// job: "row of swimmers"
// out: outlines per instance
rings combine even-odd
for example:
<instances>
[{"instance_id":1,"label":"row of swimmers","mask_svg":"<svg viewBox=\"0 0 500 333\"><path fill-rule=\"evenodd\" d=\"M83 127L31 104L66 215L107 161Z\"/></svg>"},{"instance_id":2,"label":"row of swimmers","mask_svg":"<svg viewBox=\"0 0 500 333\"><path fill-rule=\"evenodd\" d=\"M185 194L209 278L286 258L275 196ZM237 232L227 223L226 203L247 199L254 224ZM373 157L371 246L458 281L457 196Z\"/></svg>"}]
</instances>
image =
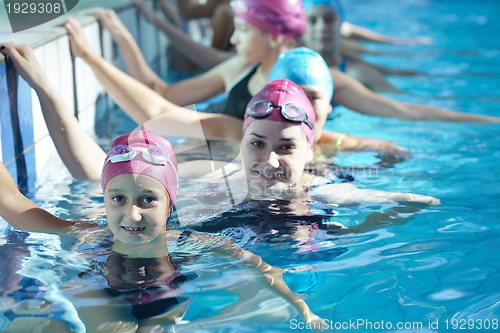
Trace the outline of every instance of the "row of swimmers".
<instances>
[{"instance_id":1,"label":"row of swimmers","mask_svg":"<svg viewBox=\"0 0 500 333\"><path fill-rule=\"evenodd\" d=\"M339 23L320 16L338 17L338 3L334 1L319 1L305 0L303 8L294 1L281 1L263 4L258 1L233 1L235 29L231 39L237 53L211 67L204 73L174 84L168 84L149 67L133 38L113 11L100 10L97 14L102 26L110 32L120 46L129 74L168 101L141 104L137 96L126 94L111 96L139 124L175 107L196 104L224 92L227 96L222 113L242 120L248 101L271 79L279 78L270 74L281 54L301 46L303 40L327 62L328 71L333 79L333 87L318 81L316 85L327 93L322 97L313 86L306 88L311 97L328 105L317 112L318 127L322 128L335 106L342 105L354 111L373 116L392 117L408 120L437 120L471 122L498 122L500 118L467 113L462 113L427 105L402 102L385 97L372 91L340 70L337 63L330 60L336 57L331 53L338 49L336 38ZM396 146L390 142L357 138L343 133L326 132L318 133L319 147L335 147L341 150L401 151L401 147ZM186 36L174 34L169 30L165 30L173 41L172 45L181 48L185 56L200 59L211 53L210 49L195 43ZM112 88L124 89L134 84L126 80L123 84L103 82L109 93ZM288 68L294 65L309 66L307 59L298 59L283 67ZM98 77L102 73L115 75L106 69L98 68L89 63ZM150 14L144 14L157 24L166 21L159 18L153 19ZM310 24L320 21L324 23L316 31ZM89 52L76 46L84 60ZM147 111L152 104L158 112ZM144 3L138 2L145 13ZM138 104L139 108L127 107ZM235 119L227 118L229 122Z\"/></svg>"},{"instance_id":2,"label":"row of swimmers","mask_svg":"<svg viewBox=\"0 0 500 333\"><path fill-rule=\"evenodd\" d=\"M336 96L349 96L349 78L328 65L318 53L306 48L287 47L305 30L305 11L293 1L274 1L237 0L234 7L252 9L235 11L235 31L233 38L238 54L202 75L173 85L148 80L150 87L117 69L90 49L78 21L70 18L66 24L73 52L87 63L113 99L135 120L144 127L115 139L107 155L82 128L51 84L30 48L12 43L1 44L1 51L37 93L50 134L66 166L76 178L101 180L108 228L114 237L112 252L136 259L168 257L169 244L199 244L208 250L220 252L253 268L263 277L268 286L295 307L306 322L322 324L323 320L312 312L304 301L289 289L282 277L283 271L267 264L258 256L235 246L233 242L204 233L187 233L167 227L167 221L188 180L202 176L213 169L213 161L193 161L178 165L172 144L159 134L170 136L200 135L199 139L222 139L240 142L241 165L231 176L245 180L248 201L270 198L310 198L330 204L345 205L360 203L413 203L420 207L439 204L439 199L419 194L360 189L350 184L333 184L331 180L305 171L306 165L314 159L314 148L337 146L344 150L351 139L356 141L355 147L397 150L401 148L379 140L369 140L347 136L339 143L338 134L322 130ZM24 196L19 190L4 166L0 163L0 215L16 229L70 235L82 239L94 225L84 221L68 221L54 216ZM249 97L228 105L238 115L200 113L180 106L221 91L244 72L252 73L246 81ZM379 114L407 118L499 122L496 118L394 102L396 106ZM127 311L119 317L120 323L129 322L132 330L161 324L150 321L150 315L129 317ZM89 315L82 314L83 325L96 328L89 331L100 331ZM390 104L382 97L369 92L361 84L355 83L363 94ZM362 232L362 227L348 229L338 226L340 232ZM278 21L271 25L254 17L274 18ZM203 131L192 130L200 123ZM222 168L230 167L226 162Z\"/></svg>"},{"instance_id":3,"label":"row of swimmers","mask_svg":"<svg viewBox=\"0 0 500 333\"><path fill-rule=\"evenodd\" d=\"M161 17L144 2L139 0L137 4L144 17L163 31L173 42L170 47L169 54L172 67L185 72L193 72L210 69L234 54L234 47L231 43L230 37L234 31L234 14L229 0L213 0L201 3L196 0L181 1L174 5L175 0L159 0L159 6L164 15ZM374 54L384 54L380 52L371 51L363 47L357 40L404 45L427 44L433 42L429 37L419 37L402 39L386 36L353 24L345 20L345 10L339 0L304 2L308 17L308 28L302 43L322 54L331 66L338 67L344 72L360 81L369 88L378 92L386 92L401 93L402 91L395 87L383 75L421 75L419 71L390 68L372 64L364 60L360 55L365 53ZM211 47L204 48L190 36L189 22L193 19L209 17L212 32ZM112 22L113 11L104 11L100 13L103 22ZM197 49L202 53L193 53Z\"/></svg>"}]
</instances>

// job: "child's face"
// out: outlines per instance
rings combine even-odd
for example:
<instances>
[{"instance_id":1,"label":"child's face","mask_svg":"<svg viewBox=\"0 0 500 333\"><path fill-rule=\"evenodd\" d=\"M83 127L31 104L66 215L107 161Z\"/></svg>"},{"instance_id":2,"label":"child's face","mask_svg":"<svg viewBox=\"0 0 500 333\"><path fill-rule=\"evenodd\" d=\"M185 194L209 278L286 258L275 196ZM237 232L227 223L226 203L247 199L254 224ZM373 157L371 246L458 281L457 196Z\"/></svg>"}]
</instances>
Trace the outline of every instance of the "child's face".
<instances>
[{"instance_id":1,"label":"child's face","mask_svg":"<svg viewBox=\"0 0 500 333\"><path fill-rule=\"evenodd\" d=\"M150 242L166 232L166 222L169 216L171 205L169 198L165 189L161 182L149 176L143 175L122 174L111 179L107 184L104 194L104 199L109 229L113 232L115 239L127 244L141 244Z\"/></svg>"},{"instance_id":2,"label":"child's face","mask_svg":"<svg viewBox=\"0 0 500 333\"><path fill-rule=\"evenodd\" d=\"M312 149L306 136L299 126L291 125L287 123L265 120L259 120L251 123L246 129L243 135L241 146L241 150L250 190L256 191L265 190L266 194L270 191L278 193L285 190L291 185L295 185L303 173L306 163L312 159Z\"/></svg>"},{"instance_id":3,"label":"child's face","mask_svg":"<svg viewBox=\"0 0 500 333\"><path fill-rule=\"evenodd\" d=\"M304 36L304 40L308 47L317 51L317 52L330 51L337 49L340 41L340 33L341 19L337 12L329 6L316 6L307 11L308 24L306 33Z\"/></svg>"},{"instance_id":4,"label":"child's face","mask_svg":"<svg viewBox=\"0 0 500 333\"><path fill-rule=\"evenodd\" d=\"M231 43L235 46L237 53L245 58L248 62L260 62L266 59L272 48L270 44L271 36L263 31L239 18L234 18L235 29L231 38Z\"/></svg>"}]
</instances>

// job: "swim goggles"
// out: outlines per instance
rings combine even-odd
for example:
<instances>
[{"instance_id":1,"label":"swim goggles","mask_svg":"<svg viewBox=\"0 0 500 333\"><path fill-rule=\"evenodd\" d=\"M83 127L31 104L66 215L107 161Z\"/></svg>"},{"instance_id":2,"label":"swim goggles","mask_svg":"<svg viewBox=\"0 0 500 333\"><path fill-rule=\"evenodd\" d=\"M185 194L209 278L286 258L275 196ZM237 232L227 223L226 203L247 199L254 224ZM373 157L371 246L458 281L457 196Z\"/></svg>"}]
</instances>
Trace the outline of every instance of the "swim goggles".
<instances>
[{"instance_id":1,"label":"swim goggles","mask_svg":"<svg viewBox=\"0 0 500 333\"><path fill-rule=\"evenodd\" d=\"M291 122L298 123L305 123L311 130L314 129L314 125L309 121L308 116L306 112L300 105L293 103L288 103L283 106L278 105L274 104L268 100L260 100L253 103L247 108L246 113L250 116L257 119L262 119L267 117L272 114L273 110L278 107L283 118Z\"/></svg>"},{"instance_id":2,"label":"swim goggles","mask_svg":"<svg viewBox=\"0 0 500 333\"><path fill-rule=\"evenodd\" d=\"M142 158L147 162L154 165L164 165L168 164L173 170L177 179L179 178L177 170L170 159L166 150L159 146L150 146L146 148L140 147L132 147L128 145L119 144L115 146L109 154L108 158L106 159L105 164L109 163L116 163L130 161L134 160L137 157L138 153L141 153Z\"/></svg>"}]
</instances>

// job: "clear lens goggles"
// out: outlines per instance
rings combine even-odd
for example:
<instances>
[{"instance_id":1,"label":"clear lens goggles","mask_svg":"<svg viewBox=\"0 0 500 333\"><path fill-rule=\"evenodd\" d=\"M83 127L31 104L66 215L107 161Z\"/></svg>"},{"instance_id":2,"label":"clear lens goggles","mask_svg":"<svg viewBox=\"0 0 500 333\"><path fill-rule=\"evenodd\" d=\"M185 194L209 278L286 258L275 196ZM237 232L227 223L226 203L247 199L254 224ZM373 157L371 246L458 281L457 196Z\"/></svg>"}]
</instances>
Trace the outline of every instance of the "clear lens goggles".
<instances>
[{"instance_id":1,"label":"clear lens goggles","mask_svg":"<svg viewBox=\"0 0 500 333\"><path fill-rule=\"evenodd\" d=\"M134 160L137 157L138 153L141 153L142 158L146 161L152 164L159 165L164 165L168 164L174 171L177 179L178 177L177 170L170 159L167 152L163 148L159 146L150 146L146 148L136 147L131 147L127 145L116 145L110 153L105 163L116 163Z\"/></svg>"},{"instance_id":2,"label":"clear lens goggles","mask_svg":"<svg viewBox=\"0 0 500 333\"><path fill-rule=\"evenodd\" d=\"M313 124L309 121L308 116L305 110L299 105L292 103L288 103L283 106L273 104L273 103L268 100L261 100L255 102L248 107L246 113L250 116L257 119L262 119L268 117L272 113L275 108L278 108L283 118L291 122L298 123L305 123L310 129L314 128Z\"/></svg>"}]
</instances>

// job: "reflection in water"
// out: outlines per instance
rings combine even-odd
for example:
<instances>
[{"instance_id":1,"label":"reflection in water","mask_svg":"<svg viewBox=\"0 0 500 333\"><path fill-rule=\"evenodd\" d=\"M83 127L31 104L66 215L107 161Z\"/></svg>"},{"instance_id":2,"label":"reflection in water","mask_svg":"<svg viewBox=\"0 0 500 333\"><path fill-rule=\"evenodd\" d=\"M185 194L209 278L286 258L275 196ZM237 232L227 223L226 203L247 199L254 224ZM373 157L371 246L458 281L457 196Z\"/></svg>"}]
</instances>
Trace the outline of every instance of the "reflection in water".
<instances>
[{"instance_id":1,"label":"reflection in water","mask_svg":"<svg viewBox=\"0 0 500 333\"><path fill-rule=\"evenodd\" d=\"M109 256L106 265L102 271L108 282L109 288L106 288L106 292L111 296L124 300L130 303L132 307L132 314L139 320L156 316L167 312L176 306L187 301L186 297L178 297L181 292L178 285L187 280L185 276L179 273L177 266L172 263L169 255L159 258L131 258L116 252L112 251ZM172 318L174 322L180 318Z\"/></svg>"}]
</instances>

